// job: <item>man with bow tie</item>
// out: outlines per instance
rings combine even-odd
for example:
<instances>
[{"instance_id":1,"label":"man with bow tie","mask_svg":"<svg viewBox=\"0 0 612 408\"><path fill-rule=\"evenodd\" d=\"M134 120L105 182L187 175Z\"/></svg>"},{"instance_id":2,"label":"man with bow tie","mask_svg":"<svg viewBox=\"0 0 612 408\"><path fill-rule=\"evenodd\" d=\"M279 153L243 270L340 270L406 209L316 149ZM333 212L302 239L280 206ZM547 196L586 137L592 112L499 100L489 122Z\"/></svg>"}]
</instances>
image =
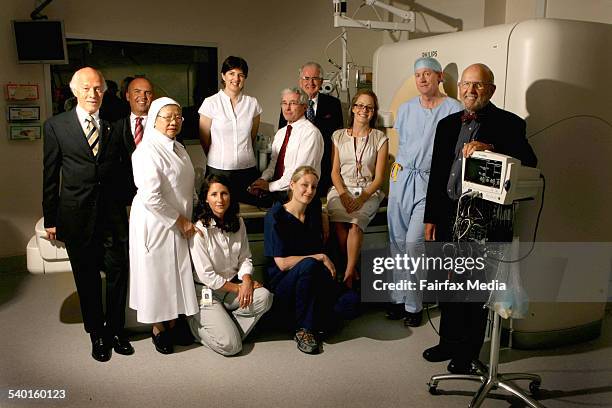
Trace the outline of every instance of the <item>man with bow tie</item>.
<instances>
[{"instance_id":1,"label":"man with bow tie","mask_svg":"<svg viewBox=\"0 0 612 408\"><path fill-rule=\"evenodd\" d=\"M464 110L450 115L440 121L436 130L429 183L427 193L424 220L426 241L452 242L452 231L461 190L462 176L462 161L477 151L489 150L508 155L521 160L522 164L528 166L536 166L537 159L525 136L526 128L525 121L513 113L497 108L490 100L496 90L493 73L485 64L472 64L464 70L458 85L458 96L465 106ZM447 368L450 372L463 374L472 372L471 361L477 360L483 343L488 311L481 302L440 302L441 315L439 344L424 351L423 357L431 362L451 360Z\"/></svg>"}]
</instances>

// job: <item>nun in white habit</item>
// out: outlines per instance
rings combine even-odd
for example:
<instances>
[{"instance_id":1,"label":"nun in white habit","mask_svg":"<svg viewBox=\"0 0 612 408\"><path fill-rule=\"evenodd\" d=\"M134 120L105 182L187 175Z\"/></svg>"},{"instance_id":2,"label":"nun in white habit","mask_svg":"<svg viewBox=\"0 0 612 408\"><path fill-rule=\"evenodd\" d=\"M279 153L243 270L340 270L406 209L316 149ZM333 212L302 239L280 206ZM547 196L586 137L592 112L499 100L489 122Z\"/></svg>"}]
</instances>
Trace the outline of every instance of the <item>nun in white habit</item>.
<instances>
[{"instance_id":1,"label":"nun in white habit","mask_svg":"<svg viewBox=\"0 0 612 408\"><path fill-rule=\"evenodd\" d=\"M130 218L130 295L129 306L137 311L137 321L144 323L153 323L153 343L159 353L168 354L173 352L172 329L179 314L194 315L199 309L196 297L188 246L190 238L198 231L191 222L194 193L194 169L185 148L174 139L180 131L183 119L180 105L170 98L162 97L154 101L150 107L142 141L132 155L133 170L137 193L132 204Z\"/></svg>"}]
</instances>

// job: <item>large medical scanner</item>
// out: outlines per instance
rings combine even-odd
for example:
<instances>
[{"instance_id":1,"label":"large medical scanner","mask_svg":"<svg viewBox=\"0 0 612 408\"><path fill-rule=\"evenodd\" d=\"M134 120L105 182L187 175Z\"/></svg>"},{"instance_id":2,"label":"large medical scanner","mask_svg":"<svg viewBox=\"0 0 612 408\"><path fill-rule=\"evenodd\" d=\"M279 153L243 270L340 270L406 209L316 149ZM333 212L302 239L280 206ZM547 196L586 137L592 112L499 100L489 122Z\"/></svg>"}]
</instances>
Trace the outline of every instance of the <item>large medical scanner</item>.
<instances>
[{"instance_id":1,"label":"large medical scanner","mask_svg":"<svg viewBox=\"0 0 612 408\"><path fill-rule=\"evenodd\" d=\"M379 99L381 116L390 138L390 153L397 152L398 137L393 125L398 105L417 95L412 69L415 59L424 56L433 56L441 62L445 74L444 93L457 98L457 83L463 70L472 63L482 62L489 66L495 74L496 91L492 99L493 103L524 118L527 124L527 136L538 157L538 167L546 177L545 205L542 214L536 241L541 242L587 243L612 241L612 220L609 210L612 198L612 171L609 164L612 156L612 97L610 82L612 67L612 25L586 22L549 19L540 19L383 45L375 52L373 64L373 86ZM600 296L593 296L599 301L575 303L530 303L530 318L514 321L513 343L515 347L543 347L589 339L599 335L605 305ZM540 199L533 202L522 204L517 228L523 241L531 240ZM591 277L588 262L571 270L558 271L558 265L544 265L540 273L564 273L577 279L587 280Z\"/></svg>"}]
</instances>

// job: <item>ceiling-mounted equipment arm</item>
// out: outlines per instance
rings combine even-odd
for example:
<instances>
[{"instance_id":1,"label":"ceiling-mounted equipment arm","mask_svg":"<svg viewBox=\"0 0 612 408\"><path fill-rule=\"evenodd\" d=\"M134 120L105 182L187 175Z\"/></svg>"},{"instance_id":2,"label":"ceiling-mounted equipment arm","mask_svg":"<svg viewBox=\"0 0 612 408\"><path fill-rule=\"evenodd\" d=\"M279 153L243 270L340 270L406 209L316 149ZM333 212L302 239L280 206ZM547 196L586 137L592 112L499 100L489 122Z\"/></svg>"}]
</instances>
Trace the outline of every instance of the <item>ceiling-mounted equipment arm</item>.
<instances>
[{"instance_id":1,"label":"ceiling-mounted equipment arm","mask_svg":"<svg viewBox=\"0 0 612 408\"><path fill-rule=\"evenodd\" d=\"M40 12L50 4L53 0L44 0L35 10L34 9L30 15L30 16L32 20L38 20L47 19L47 16L41 15Z\"/></svg>"}]
</instances>

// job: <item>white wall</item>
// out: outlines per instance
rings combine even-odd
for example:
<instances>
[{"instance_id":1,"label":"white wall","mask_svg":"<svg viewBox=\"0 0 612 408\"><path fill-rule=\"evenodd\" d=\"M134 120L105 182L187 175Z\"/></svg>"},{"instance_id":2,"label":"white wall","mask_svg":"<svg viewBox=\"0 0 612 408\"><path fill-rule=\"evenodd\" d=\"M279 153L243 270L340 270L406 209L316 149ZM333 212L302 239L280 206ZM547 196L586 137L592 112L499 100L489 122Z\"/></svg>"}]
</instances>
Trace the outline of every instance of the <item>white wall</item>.
<instances>
[{"instance_id":1,"label":"white wall","mask_svg":"<svg viewBox=\"0 0 612 408\"><path fill-rule=\"evenodd\" d=\"M546 18L557 18L574 20L598 22L612 24L612 0L548 0L546 10Z\"/></svg>"},{"instance_id":2,"label":"white wall","mask_svg":"<svg viewBox=\"0 0 612 408\"><path fill-rule=\"evenodd\" d=\"M63 0L52 2L42 14L65 20L66 34L76 37L111 40L204 45L214 44L219 47L219 62L229 55L239 55L248 61L250 69L246 92L258 98L264 109L261 130L271 135L278 121L280 89L297 84L297 71L300 65L309 60L324 62L323 48L341 31L332 27L333 7L331 0L315 0L301 3L283 0L268 0L264 1L236 0L232 2L195 0L176 2L153 0L142 2L119 0L97 1ZM0 199L0 228L2 235L0 242L0 257L23 254L36 220L41 216L42 141L24 142L8 142L5 114L0 113L0 184L2 188ZM0 31L3 44L0 48L0 85L4 86L7 82L30 82L44 85L42 65L17 65L10 19L28 19L35 1L3 0L0 10ZM380 43L380 33L359 30L351 34L351 53L358 64L371 66L371 56ZM338 45L330 47L330 53L339 61L340 49ZM349 0L349 8L356 9L360 1ZM3 98L0 102L0 112L4 112L6 104ZM365 11L366 18L373 18L371 11ZM323 64L326 69L333 68L328 64ZM42 117L48 114L43 108Z\"/></svg>"},{"instance_id":3,"label":"white wall","mask_svg":"<svg viewBox=\"0 0 612 408\"><path fill-rule=\"evenodd\" d=\"M612 1L608 0L505 0L505 19L506 23L522 21L527 19L544 17L550 18L597 22L604 23L612 23ZM485 0L488 2L499 2L503 0ZM544 15L537 15L540 10L544 11Z\"/></svg>"},{"instance_id":4,"label":"white wall","mask_svg":"<svg viewBox=\"0 0 612 408\"><path fill-rule=\"evenodd\" d=\"M328 71L334 68L325 62L324 48L341 30L332 28L333 12L332 0L315 0L304 2L281 0L236 0L232 2L205 0L185 0L178 2L151 0L144 2L117 0L98 1L58 0L46 8L43 14L64 20L67 34L77 37L110 40L219 46L219 62L229 55L239 55L248 61L250 69L246 92L258 98L264 110L261 129L266 134L273 134L278 118L278 93L282 87L296 84L298 67L307 60L320 61ZM0 232L0 257L23 254L35 222L41 216L42 141L8 141L5 115L0 113ZM27 19L35 6L32 0L3 0L0 10L0 30L2 41L0 48L0 85L4 88L7 82L34 83L44 86L43 66L39 65L17 65L10 19ZM416 2L451 17L462 19L464 30L483 27L486 19L496 22L504 15L505 21L518 15L518 3L527 1L526 15L521 14L520 19L535 17L535 0L486 0L420 0ZM547 16L612 22L611 0L547 0ZM388 35L366 30L349 30L349 48L356 64L371 66L373 53L380 44L390 40ZM432 17L418 15L417 28L422 31L445 31L451 28ZM357 18L375 20L377 16L366 6L358 13ZM333 58L340 62L340 47L338 42L329 48ZM358 8L362 0L348 0L349 16ZM405 7L411 0L396 0L393 4ZM3 97L0 101L0 112L7 111ZM41 102L43 119L48 114ZM388 19L387 14L381 12L382 19ZM486 5L489 9L485 16Z\"/></svg>"},{"instance_id":5,"label":"white wall","mask_svg":"<svg viewBox=\"0 0 612 408\"><path fill-rule=\"evenodd\" d=\"M17 58L10 19L27 19L33 8L33 1L3 1L0 10L0 36L3 40L0 49L0 84L2 88L0 100L0 228L2 235L0 242L0 256L21 254L25 253L26 235L32 235L36 214L41 214L42 146L42 141L9 141L7 133L5 91L5 87L8 82L19 83L33 83L42 84L43 72L43 65L19 65L15 63ZM43 107L41 115L47 114Z\"/></svg>"}]
</instances>

